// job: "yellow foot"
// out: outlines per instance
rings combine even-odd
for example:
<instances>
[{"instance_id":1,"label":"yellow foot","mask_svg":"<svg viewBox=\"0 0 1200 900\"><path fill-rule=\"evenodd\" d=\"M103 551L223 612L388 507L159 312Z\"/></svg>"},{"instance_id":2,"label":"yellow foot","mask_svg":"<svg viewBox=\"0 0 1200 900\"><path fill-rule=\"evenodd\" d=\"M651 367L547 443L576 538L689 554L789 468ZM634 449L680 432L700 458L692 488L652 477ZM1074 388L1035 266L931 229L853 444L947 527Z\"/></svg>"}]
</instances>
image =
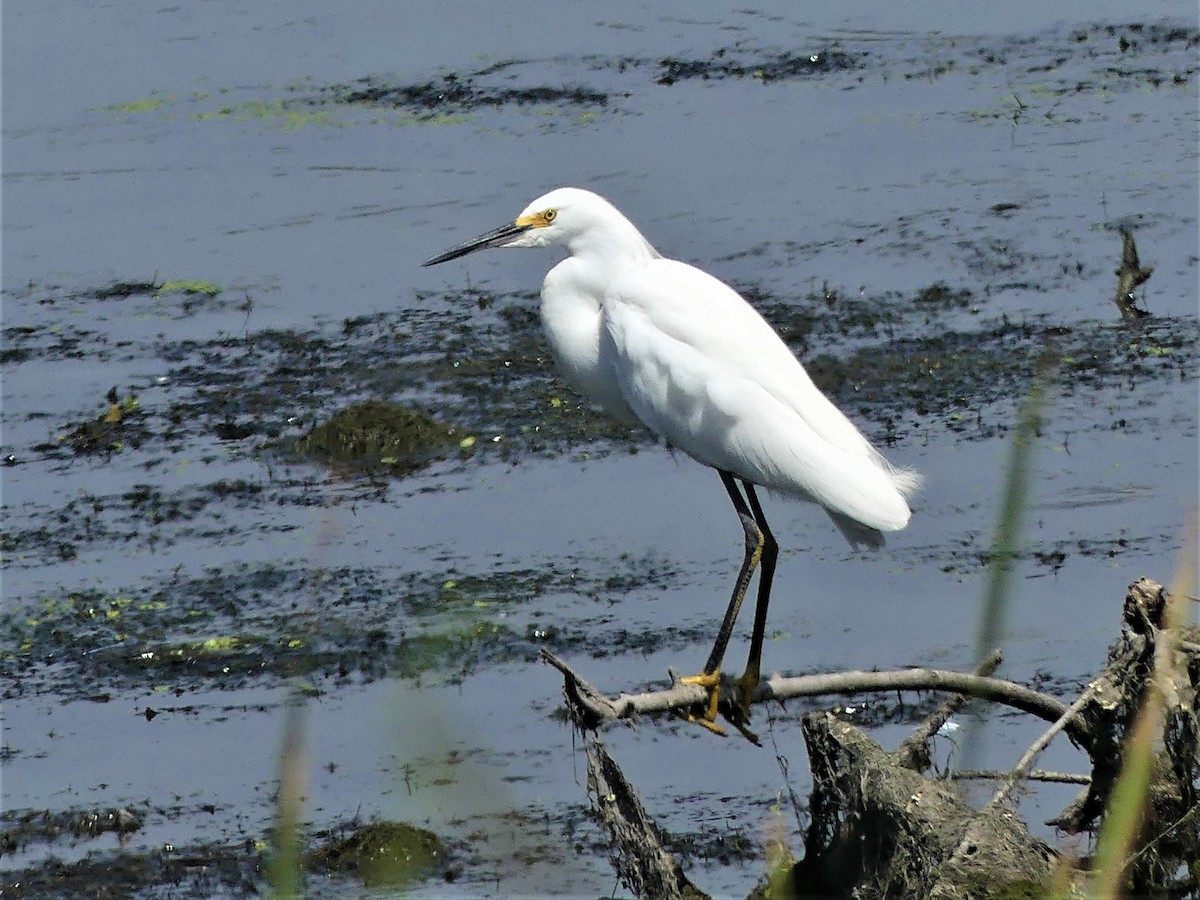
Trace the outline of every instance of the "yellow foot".
<instances>
[{"instance_id":1,"label":"yellow foot","mask_svg":"<svg viewBox=\"0 0 1200 900\"><path fill-rule=\"evenodd\" d=\"M721 736L726 736L726 730L716 722L720 695L720 671L679 678L681 684L696 684L707 689L709 696L703 715L689 714L688 721L696 723ZM758 736L745 726L748 716L749 701L759 681L758 672L748 670L736 683L742 690L742 708L739 715L737 711L728 720L746 739L757 746L761 746Z\"/></svg>"},{"instance_id":2,"label":"yellow foot","mask_svg":"<svg viewBox=\"0 0 1200 900\"><path fill-rule=\"evenodd\" d=\"M688 716L689 721L697 723L715 733L724 736L726 731L716 721L720 692L720 670L713 672L680 678L680 684L696 684L706 689L709 695L705 710L702 716L692 714Z\"/></svg>"}]
</instances>

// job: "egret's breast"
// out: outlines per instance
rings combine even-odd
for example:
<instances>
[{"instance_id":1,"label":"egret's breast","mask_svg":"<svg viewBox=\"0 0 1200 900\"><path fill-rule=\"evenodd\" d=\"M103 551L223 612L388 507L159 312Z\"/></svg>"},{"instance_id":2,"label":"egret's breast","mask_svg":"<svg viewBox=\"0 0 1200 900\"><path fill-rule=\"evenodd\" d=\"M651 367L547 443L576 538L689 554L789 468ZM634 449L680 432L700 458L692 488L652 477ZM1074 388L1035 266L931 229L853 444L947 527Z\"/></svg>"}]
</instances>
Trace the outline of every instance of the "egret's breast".
<instances>
[{"instance_id":1,"label":"egret's breast","mask_svg":"<svg viewBox=\"0 0 1200 900\"><path fill-rule=\"evenodd\" d=\"M560 376L573 389L617 419L630 424L638 421L623 397L611 364L611 351L602 340L602 286L598 291L588 283L585 272L569 257L548 273L543 284L540 314L544 331Z\"/></svg>"}]
</instances>

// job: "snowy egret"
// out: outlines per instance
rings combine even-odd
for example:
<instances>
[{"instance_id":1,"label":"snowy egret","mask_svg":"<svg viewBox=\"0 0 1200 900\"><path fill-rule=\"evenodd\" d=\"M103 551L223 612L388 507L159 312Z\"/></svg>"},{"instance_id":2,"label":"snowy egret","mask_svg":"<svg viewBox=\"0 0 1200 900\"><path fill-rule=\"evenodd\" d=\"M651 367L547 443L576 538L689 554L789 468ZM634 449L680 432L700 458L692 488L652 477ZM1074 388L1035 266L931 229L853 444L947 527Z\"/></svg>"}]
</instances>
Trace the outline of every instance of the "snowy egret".
<instances>
[{"instance_id":1,"label":"snowy egret","mask_svg":"<svg viewBox=\"0 0 1200 900\"><path fill-rule=\"evenodd\" d=\"M720 666L753 571L760 568L756 611L746 671L737 682L741 690L741 722L747 718L750 697L759 680L767 610L778 550L754 487L821 505L853 546L881 547L882 532L902 529L910 521L908 499L920 482L916 472L891 466L841 411L816 388L807 373L774 329L734 289L691 265L662 257L623 214L602 197L580 188L558 188L533 201L513 221L429 259L422 265L433 266L485 248L565 246L570 255L546 274L541 293L540 318L560 375L571 387L621 421L640 424L701 463L717 470L745 531L745 553L716 642L701 674L683 680L706 687L709 699L700 722L717 731Z\"/></svg>"}]
</instances>

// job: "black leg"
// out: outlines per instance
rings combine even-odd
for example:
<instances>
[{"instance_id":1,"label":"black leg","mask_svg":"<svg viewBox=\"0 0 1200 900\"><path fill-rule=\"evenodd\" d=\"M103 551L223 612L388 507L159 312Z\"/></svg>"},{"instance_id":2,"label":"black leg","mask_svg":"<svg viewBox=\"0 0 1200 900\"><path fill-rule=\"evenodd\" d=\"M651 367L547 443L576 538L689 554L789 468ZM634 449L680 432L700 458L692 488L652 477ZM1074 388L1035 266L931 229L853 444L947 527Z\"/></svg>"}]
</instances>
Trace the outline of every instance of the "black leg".
<instances>
[{"instance_id":1,"label":"black leg","mask_svg":"<svg viewBox=\"0 0 1200 900\"><path fill-rule=\"evenodd\" d=\"M764 548L764 533L760 528L755 515L742 496L731 473L719 469L722 480L742 523L745 534L745 554L716 642L704 668L704 675L713 675L718 672L751 578L762 557ZM772 560L772 570L777 549L774 538L770 538L769 543L774 549ZM757 506L757 498L751 493L752 503Z\"/></svg>"},{"instance_id":2,"label":"black leg","mask_svg":"<svg viewBox=\"0 0 1200 900\"><path fill-rule=\"evenodd\" d=\"M741 680L744 711L748 710L750 697L759 680L770 593L779 552L778 544L771 531L752 484L742 481L757 526L762 535L761 566L754 623L746 669Z\"/></svg>"}]
</instances>

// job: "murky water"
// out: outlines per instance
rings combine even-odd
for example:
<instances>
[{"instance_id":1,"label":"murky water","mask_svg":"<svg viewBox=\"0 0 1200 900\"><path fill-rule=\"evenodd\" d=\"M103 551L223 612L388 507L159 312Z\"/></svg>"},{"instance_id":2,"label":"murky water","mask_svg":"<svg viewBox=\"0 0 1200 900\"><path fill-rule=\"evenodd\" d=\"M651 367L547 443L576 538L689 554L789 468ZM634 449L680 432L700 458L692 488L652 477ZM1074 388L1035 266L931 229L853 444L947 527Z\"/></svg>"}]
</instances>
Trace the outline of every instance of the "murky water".
<instances>
[{"instance_id":1,"label":"murky water","mask_svg":"<svg viewBox=\"0 0 1200 900\"><path fill-rule=\"evenodd\" d=\"M899 461L928 474L912 525L876 557L854 557L815 509L772 501L768 511L783 547L765 664L788 672L969 662L1014 409L1047 342L1065 355L1041 433L1004 673L1068 688L1099 665L1130 580L1170 577L1197 482L1197 24L1191 4L1014 4L971 15L877 4L852 21L833 10L650 7L616 12L518 2L449 16L439 7L212 4L178 7L7 5L3 159L4 827L31 812L129 808L141 821L131 835L23 840L0 864L16 872L54 857L100 871L123 850L148 860L210 854L243 874L269 836L285 699L298 683L312 688L304 713L312 831L375 816L428 826L456 847L455 882L425 881L419 894L606 893L614 882L586 805L570 730L558 720L559 680L533 660L546 644L611 692L638 688L703 663L725 601L742 539L715 475L584 409L552 376L530 312L552 252L492 253L428 271L418 266L429 254L505 221L551 185L580 184L610 196L663 252L698 264L745 290L779 327L827 390ZM663 827L689 849L693 881L717 894L745 894L763 870L758 845L785 779L773 753L677 724L650 721L611 734L610 747ZM376 398L415 404L474 440L406 479L338 477L286 450L298 435L351 401ZM1113 303L1123 227L1132 228L1151 278L1138 293L1151 318L1127 325ZM986 762L1010 766L1039 726L1007 718L989 730ZM803 750L792 710L769 729L803 796ZM236 887L182 866L170 875L203 896ZM78 429L110 413L109 388L121 413L82 454ZM1070 799L1050 792L1022 812L1035 823ZM1071 749L1052 747L1047 768L1078 767ZM360 894L354 881L313 884L331 896Z\"/></svg>"}]
</instances>

